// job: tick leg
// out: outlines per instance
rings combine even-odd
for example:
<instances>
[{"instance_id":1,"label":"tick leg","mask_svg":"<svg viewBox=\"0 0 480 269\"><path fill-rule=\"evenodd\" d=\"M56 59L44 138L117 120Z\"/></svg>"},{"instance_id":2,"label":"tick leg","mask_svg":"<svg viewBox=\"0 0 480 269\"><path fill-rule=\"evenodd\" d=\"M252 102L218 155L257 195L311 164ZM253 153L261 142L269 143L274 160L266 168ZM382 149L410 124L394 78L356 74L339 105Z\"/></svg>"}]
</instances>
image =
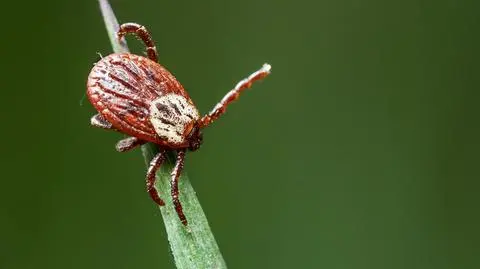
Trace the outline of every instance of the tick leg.
<instances>
[{"instance_id":1,"label":"tick leg","mask_svg":"<svg viewBox=\"0 0 480 269\"><path fill-rule=\"evenodd\" d=\"M124 152L146 143L146 141L138 139L139 138L133 137L129 137L119 141L116 145L116 150L120 152ZM91 125L100 128L111 130L116 130L112 125L112 124L105 119L101 114L95 114L91 119Z\"/></svg>"},{"instance_id":2,"label":"tick leg","mask_svg":"<svg viewBox=\"0 0 480 269\"><path fill-rule=\"evenodd\" d=\"M112 126L112 124L105 119L101 114L95 114L91 119L91 125L95 127L106 129L115 130Z\"/></svg>"},{"instance_id":3,"label":"tick leg","mask_svg":"<svg viewBox=\"0 0 480 269\"><path fill-rule=\"evenodd\" d=\"M178 216L180 219L183 225L187 226L187 220L183 212L182 206L179 199L178 181L183 169L184 163L185 154L185 150L181 150L177 152L177 158L175 166L171 174L171 194L173 203Z\"/></svg>"},{"instance_id":4,"label":"tick leg","mask_svg":"<svg viewBox=\"0 0 480 269\"><path fill-rule=\"evenodd\" d=\"M261 69L258 70L246 78L237 83L237 85L223 97L223 98L211 111L200 120L200 127L203 128L207 126L220 117L225 112L228 105L234 101L239 98L241 92L248 88L250 88L253 83L254 82L263 78L270 74L271 65L267 64L264 64Z\"/></svg>"},{"instance_id":5,"label":"tick leg","mask_svg":"<svg viewBox=\"0 0 480 269\"><path fill-rule=\"evenodd\" d=\"M146 47L148 58L156 62L158 62L158 56L156 48L153 40L150 34L145 27L139 24L135 23L125 23L120 26L118 33L117 31L118 40L119 39L120 39L126 35L128 33L132 33L134 34L143 41Z\"/></svg>"},{"instance_id":6,"label":"tick leg","mask_svg":"<svg viewBox=\"0 0 480 269\"><path fill-rule=\"evenodd\" d=\"M154 202L160 206L164 206L165 205L164 201L160 198L157 191L155 187L156 173L164 161L165 159L165 152L166 151L162 150L150 161L149 167L147 171L146 180L147 191Z\"/></svg>"},{"instance_id":7,"label":"tick leg","mask_svg":"<svg viewBox=\"0 0 480 269\"><path fill-rule=\"evenodd\" d=\"M119 141L116 145L116 150L120 152L124 152L130 150L146 143L147 142L136 137L129 137Z\"/></svg>"}]
</instances>

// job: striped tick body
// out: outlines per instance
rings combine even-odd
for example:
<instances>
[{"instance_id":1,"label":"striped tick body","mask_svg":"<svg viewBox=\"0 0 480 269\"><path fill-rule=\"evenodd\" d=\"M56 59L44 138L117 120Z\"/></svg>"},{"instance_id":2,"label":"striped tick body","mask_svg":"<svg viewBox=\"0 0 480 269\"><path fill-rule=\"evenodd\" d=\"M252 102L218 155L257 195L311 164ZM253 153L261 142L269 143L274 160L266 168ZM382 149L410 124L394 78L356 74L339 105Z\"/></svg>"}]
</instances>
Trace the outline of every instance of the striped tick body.
<instances>
[{"instance_id":1,"label":"striped tick body","mask_svg":"<svg viewBox=\"0 0 480 269\"><path fill-rule=\"evenodd\" d=\"M186 150L194 151L198 149L202 142L202 135L201 130L209 125L223 114L229 104L237 99L242 91L250 87L253 82L263 78L270 73L270 65L266 64L259 70L240 82L215 106L211 112L201 117L193 102L183 87L170 72L156 62L158 58L156 48L150 35L144 27L135 23L122 24L117 34L120 39L128 33L136 34L146 45L148 58L127 53L121 54L112 54L103 58L95 64L88 77L87 86L87 97L99 113L92 117L91 122L93 126L125 133L128 137L118 142L115 148L121 152L127 151L148 142L158 145L159 152L150 162L146 178L147 190L152 198L158 205L163 206L164 202L160 197L155 187L155 178L156 172L164 161L167 151L175 151L177 155L176 163L171 174L171 196L177 213L182 223L187 226L187 220L185 216L179 199L178 182L183 167Z\"/></svg>"}]
</instances>

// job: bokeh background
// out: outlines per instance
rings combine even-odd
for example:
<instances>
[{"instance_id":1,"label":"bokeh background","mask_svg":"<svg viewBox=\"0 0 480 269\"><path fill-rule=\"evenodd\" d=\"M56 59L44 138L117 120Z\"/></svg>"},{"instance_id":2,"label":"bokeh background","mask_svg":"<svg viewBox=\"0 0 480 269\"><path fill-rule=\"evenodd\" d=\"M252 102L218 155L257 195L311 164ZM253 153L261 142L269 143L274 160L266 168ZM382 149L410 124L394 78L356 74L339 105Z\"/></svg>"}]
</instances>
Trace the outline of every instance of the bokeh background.
<instances>
[{"instance_id":1,"label":"bokeh background","mask_svg":"<svg viewBox=\"0 0 480 269\"><path fill-rule=\"evenodd\" d=\"M201 150L188 155L186 169L201 201L229 268L480 268L479 127L479 1L419 0L395 1L368 0L314 1L251 0L233 1L111 0L120 22L134 21L146 25L156 40L161 62L174 73L187 89L201 111L206 112L240 79L266 62L273 64L272 75L243 96L215 126L205 131L205 142ZM160 214L144 191L144 163L139 150L122 154L115 152L114 145L122 135L89 127L89 118L95 111L84 97L86 78L99 52L107 56L111 49L96 1L58 1L6 1L2 3L1 72L1 108L0 268L174 268ZM143 48L135 39L129 38L130 48L139 55Z\"/></svg>"}]
</instances>

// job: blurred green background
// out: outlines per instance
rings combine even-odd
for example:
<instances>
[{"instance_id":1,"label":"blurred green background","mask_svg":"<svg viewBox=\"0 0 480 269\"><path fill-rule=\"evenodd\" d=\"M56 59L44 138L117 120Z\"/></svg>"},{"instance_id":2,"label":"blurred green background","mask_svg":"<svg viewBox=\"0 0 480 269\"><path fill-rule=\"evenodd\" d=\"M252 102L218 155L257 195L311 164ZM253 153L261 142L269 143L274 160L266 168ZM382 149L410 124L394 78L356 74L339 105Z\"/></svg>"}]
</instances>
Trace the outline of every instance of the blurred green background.
<instances>
[{"instance_id":1,"label":"blurred green background","mask_svg":"<svg viewBox=\"0 0 480 269\"><path fill-rule=\"evenodd\" d=\"M204 208L229 268L480 268L479 127L479 2L475 1L422 1L340 0L311 1L251 0L233 1L111 0L120 22L134 21L146 25L156 41L161 63L174 73L187 89L201 111L206 112L240 79L266 62L272 63L272 75L243 96L215 126L205 131L202 150L188 155L186 168ZM95 111L84 97L86 78L99 52L106 56L111 50L96 0L86 1L7 1L2 4L1 77L2 99L2 137L0 205L0 268L173 268L161 216L144 190L144 164L139 150L120 155L113 146L122 135L91 128L88 121ZM136 53L142 53L142 45L129 37L130 48Z\"/></svg>"}]
</instances>

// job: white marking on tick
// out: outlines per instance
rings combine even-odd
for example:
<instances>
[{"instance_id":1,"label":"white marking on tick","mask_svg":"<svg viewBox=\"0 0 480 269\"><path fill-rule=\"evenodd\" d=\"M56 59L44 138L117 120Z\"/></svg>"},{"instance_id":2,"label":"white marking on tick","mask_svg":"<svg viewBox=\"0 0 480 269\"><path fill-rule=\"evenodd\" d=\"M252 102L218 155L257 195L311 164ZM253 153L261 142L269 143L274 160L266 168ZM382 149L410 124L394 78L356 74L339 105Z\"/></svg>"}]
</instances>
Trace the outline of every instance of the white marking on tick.
<instances>
[{"instance_id":1,"label":"white marking on tick","mask_svg":"<svg viewBox=\"0 0 480 269\"><path fill-rule=\"evenodd\" d=\"M185 142L185 128L193 122L199 119L199 113L193 104L189 103L186 98L180 95L171 93L160 97L151 102L150 109L150 120L158 136L162 138L166 138L169 143L177 144L181 144Z\"/></svg>"}]
</instances>

